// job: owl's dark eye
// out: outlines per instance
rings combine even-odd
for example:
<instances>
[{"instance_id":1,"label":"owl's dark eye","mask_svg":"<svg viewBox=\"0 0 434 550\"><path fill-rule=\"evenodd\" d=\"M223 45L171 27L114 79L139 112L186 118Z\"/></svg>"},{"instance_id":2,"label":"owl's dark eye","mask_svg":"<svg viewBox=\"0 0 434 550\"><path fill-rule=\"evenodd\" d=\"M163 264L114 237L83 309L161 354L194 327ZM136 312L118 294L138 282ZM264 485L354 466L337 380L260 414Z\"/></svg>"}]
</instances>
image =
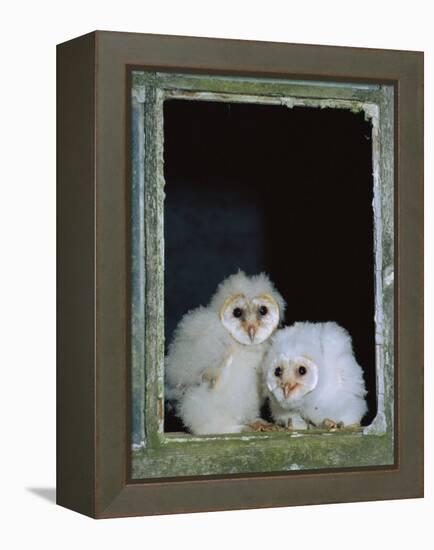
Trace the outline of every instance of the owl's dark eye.
<instances>
[{"instance_id":1,"label":"owl's dark eye","mask_svg":"<svg viewBox=\"0 0 434 550\"><path fill-rule=\"evenodd\" d=\"M259 312L261 316L265 316L268 312L268 308L266 306L262 306L259 308Z\"/></svg>"},{"instance_id":2,"label":"owl's dark eye","mask_svg":"<svg viewBox=\"0 0 434 550\"><path fill-rule=\"evenodd\" d=\"M307 371L307 370L304 366L300 366L298 370L299 374L301 375L305 375Z\"/></svg>"},{"instance_id":3,"label":"owl's dark eye","mask_svg":"<svg viewBox=\"0 0 434 550\"><path fill-rule=\"evenodd\" d=\"M276 377L281 377L282 375L283 370L282 369L279 365L275 370L274 373Z\"/></svg>"},{"instance_id":4,"label":"owl's dark eye","mask_svg":"<svg viewBox=\"0 0 434 550\"><path fill-rule=\"evenodd\" d=\"M242 309L237 307L233 311L233 316L237 318L241 317L242 313Z\"/></svg>"}]
</instances>

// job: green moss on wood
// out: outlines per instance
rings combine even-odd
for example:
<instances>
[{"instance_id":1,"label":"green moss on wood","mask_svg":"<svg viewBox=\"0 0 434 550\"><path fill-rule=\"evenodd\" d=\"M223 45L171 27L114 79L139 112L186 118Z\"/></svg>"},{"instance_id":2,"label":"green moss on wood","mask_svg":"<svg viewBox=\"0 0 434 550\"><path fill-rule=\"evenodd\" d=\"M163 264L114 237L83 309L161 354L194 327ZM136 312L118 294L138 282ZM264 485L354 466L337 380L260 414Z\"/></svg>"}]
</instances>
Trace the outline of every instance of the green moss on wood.
<instances>
[{"instance_id":1,"label":"green moss on wood","mask_svg":"<svg viewBox=\"0 0 434 550\"><path fill-rule=\"evenodd\" d=\"M213 440L179 442L170 442L159 448L135 452L133 456L133 478L148 478L172 476L185 476L271 472L298 470L312 470L328 468L353 468L377 465L386 465L393 464L393 448L391 437L385 434L381 436L373 435L351 434L341 435L334 433L319 435L291 437L286 434L277 434L267 437L253 439L238 437L217 438Z\"/></svg>"},{"instance_id":2,"label":"green moss on wood","mask_svg":"<svg viewBox=\"0 0 434 550\"><path fill-rule=\"evenodd\" d=\"M144 72L134 72L134 84L139 85L148 84L168 90L203 91L250 95L263 95L290 96L312 98L328 98L349 99L363 101L375 100L380 97L380 85L361 85L345 83L339 84L335 83L312 81L313 82L280 79L244 77L240 76L229 77L214 75L196 75Z\"/></svg>"}]
</instances>

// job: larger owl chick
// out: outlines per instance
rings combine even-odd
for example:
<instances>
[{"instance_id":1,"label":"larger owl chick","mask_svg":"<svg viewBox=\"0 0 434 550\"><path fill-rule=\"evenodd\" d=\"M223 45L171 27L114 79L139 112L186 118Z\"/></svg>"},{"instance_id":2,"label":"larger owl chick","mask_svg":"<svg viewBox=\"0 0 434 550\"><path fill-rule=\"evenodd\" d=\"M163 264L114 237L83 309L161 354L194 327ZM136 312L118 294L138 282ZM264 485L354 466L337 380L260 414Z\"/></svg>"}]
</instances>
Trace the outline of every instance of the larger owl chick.
<instances>
[{"instance_id":1,"label":"larger owl chick","mask_svg":"<svg viewBox=\"0 0 434 550\"><path fill-rule=\"evenodd\" d=\"M365 397L366 393L362 370L355 359L350 336L346 330L335 323L298 323L277 332L273 338L263 365L264 384L270 398L270 408L275 423L296 428L306 428L310 424L321 427L326 422L336 425L358 425L367 411Z\"/></svg>"},{"instance_id":2,"label":"larger owl chick","mask_svg":"<svg viewBox=\"0 0 434 550\"><path fill-rule=\"evenodd\" d=\"M177 412L186 427L194 434L235 433L247 429L247 425L258 418L262 397L261 390L260 367L270 337L279 325L286 304L265 273L249 277L244 272L240 271L222 281L207 307L202 307L192 310L183 317L176 330L165 361L166 396L176 401Z\"/></svg>"}]
</instances>

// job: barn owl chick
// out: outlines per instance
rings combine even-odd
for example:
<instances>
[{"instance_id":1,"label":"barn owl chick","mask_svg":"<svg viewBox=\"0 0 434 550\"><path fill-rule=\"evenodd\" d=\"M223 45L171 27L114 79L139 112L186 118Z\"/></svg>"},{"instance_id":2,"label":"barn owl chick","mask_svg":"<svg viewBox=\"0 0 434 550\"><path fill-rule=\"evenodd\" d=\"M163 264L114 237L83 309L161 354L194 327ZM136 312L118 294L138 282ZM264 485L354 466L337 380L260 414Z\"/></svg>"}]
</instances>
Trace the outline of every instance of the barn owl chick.
<instances>
[{"instance_id":1,"label":"barn owl chick","mask_svg":"<svg viewBox=\"0 0 434 550\"><path fill-rule=\"evenodd\" d=\"M270 398L270 407L273 418L277 424L300 429L306 428L310 425L332 427L359 424L367 409L365 398L366 393L362 370L355 360L351 339L347 331L335 323L298 323L276 332L263 364L263 373L266 389Z\"/></svg>"},{"instance_id":2,"label":"barn owl chick","mask_svg":"<svg viewBox=\"0 0 434 550\"><path fill-rule=\"evenodd\" d=\"M207 307L200 307L186 314L179 323L165 361L166 396L177 402L176 409L185 426L194 434L235 433L247 429L248 424L258 418L262 397L261 390L260 367L270 337L278 326L285 307L284 301L265 274L248 277L240 271L222 281Z\"/></svg>"}]
</instances>

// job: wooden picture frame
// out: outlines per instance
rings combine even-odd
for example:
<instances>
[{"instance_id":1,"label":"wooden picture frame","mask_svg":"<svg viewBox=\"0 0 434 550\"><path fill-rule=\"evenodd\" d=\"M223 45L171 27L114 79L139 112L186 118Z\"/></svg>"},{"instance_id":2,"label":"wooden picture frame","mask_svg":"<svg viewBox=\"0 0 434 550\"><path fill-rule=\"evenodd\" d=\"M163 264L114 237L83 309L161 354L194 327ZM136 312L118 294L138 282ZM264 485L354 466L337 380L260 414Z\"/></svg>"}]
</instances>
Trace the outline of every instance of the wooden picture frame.
<instances>
[{"instance_id":1,"label":"wooden picture frame","mask_svg":"<svg viewBox=\"0 0 434 550\"><path fill-rule=\"evenodd\" d=\"M97 31L58 46L58 209L59 213L58 442L58 503L94 518L413 497L423 496L423 88L423 53L104 32ZM282 435L221 438L167 437L162 429L164 336L163 327L162 184L161 105L166 96L239 101L274 102L361 111L373 126L373 148L377 318L376 364L378 411L372 424L358 433L296 435L288 446Z\"/></svg>"}]
</instances>

